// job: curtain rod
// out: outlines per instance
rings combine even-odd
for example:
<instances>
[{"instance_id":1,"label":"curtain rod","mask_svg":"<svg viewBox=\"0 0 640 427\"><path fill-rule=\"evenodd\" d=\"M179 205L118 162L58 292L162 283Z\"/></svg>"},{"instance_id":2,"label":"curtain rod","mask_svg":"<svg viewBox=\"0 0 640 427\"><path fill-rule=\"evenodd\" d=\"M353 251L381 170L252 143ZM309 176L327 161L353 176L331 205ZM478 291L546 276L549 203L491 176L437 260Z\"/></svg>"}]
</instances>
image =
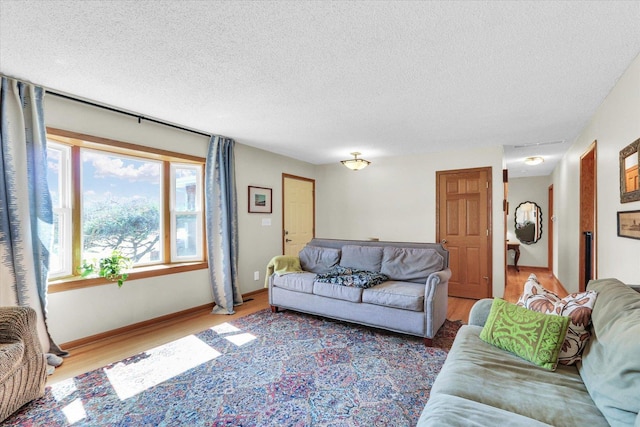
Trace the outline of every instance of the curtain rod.
<instances>
[{"instance_id":1,"label":"curtain rod","mask_svg":"<svg viewBox=\"0 0 640 427\"><path fill-rule=\"evenodd\" d=\"M207 133L187 128L167 122L147 117L123 110L89 101L53 91L45 89L46 93L49 94L66 99L84 104L99 108L125 115L138 118L138 124L143 120L177 129L208 137L213 136Z\"/></svg>"}]
</instances>

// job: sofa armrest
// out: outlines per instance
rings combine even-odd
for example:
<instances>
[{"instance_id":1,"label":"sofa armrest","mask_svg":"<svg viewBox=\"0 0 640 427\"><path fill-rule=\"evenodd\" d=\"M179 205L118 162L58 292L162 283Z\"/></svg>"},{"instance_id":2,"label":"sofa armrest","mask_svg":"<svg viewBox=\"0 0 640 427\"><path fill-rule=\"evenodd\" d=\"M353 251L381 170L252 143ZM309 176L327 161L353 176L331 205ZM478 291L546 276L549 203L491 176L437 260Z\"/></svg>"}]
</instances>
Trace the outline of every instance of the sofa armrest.
<instances>
[{"instance_id":1,"label":"sofa armrest","mask_svg":"<svg viewBox=\"0 0 640 427\"><path fill-rule=\"evenodd\" d=\"M10 343L18 341L25 341L29 344L39 342L33 339L35 334L37 334L35 326L36 324L36 311L30 307L22 306L11 306L9 307L0 307L0 342L6 343Z\"/></svg>"},{"instance_id":2,"label":"sofa armrest","mask_svg":"<svg viewBox=\"0 0 640 427\"><path fill-rule=\"evenodd\" d=\"M493 298L486 298L477 301L472 307L470 311L469 318L469 325L484 326L490 312L493 301Z\"/></svg>"},{"instance_id":3,"label":"sofa armrest","mask_svg":"<svg viewBox=\"0 0 640 427\"><path fill-rule=\"evenodd\" d=\"M425 338L433 338L446 319L448 298L448 283L451 276L451 270L448 268L444 270L431 273L427 279L425 285L425 293L424 308L426 327L426 334Z\"/></svg>"},{"instance_id":4,"label":"sofa armrest","mask_svg":"<svg viewBox=\"0 0 640 427\"><path fill-rule=\"evenodd\" d=\"M42 354L42 349L38 338L36 325L37 321L37 315L33 308L25 306L12 306L10 307L0 307L0 343L6 344L21 343L24 352L23 355L24 359L29 359L33 357L38 357Z\"/></svg>"}]
</instances>

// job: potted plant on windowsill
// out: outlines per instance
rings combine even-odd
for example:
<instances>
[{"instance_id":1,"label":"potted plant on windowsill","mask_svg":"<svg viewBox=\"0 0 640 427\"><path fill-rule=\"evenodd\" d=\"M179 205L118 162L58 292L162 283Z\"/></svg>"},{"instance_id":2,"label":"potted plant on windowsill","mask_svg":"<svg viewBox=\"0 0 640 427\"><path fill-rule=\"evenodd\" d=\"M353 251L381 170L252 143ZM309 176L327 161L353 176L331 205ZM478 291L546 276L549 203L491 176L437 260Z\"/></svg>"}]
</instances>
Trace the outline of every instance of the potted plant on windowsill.
<instances>
[{"instance_id":1,"label":"potted plant on windowsill","mask_svg":"<svg viewBox=\"0 0 640 427\"><path fill-rule=\"evenodd\" d=\"M79 268L80 273L82 277L87 277L93 275L105 278L112 281L117 281L119 287L122 287L128 276L127 270L131 267L131 259L121 254L119 250L114 250L111 255L111 256L98 259L95 259L90 263L84 260Z\"/></svg>"}]
</instances>

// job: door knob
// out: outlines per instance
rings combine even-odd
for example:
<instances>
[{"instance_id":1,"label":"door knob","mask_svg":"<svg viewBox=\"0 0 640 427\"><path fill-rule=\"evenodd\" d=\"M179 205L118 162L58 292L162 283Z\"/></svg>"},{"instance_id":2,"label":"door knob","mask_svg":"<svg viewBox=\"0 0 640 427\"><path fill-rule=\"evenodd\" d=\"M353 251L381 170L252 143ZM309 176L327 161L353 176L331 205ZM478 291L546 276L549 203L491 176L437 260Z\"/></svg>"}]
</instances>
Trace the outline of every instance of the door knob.
<instances>
[{"instance_id":1,"label":"door knob","mask_svg":"<svg viewBox=\"0 0 640 427\"><path fill-rule=\"evenodd\" d=\"M446 239L442 239L441 242L441 244L446 244L447 242L447 240Z\"/></svg>"}]
</instances>

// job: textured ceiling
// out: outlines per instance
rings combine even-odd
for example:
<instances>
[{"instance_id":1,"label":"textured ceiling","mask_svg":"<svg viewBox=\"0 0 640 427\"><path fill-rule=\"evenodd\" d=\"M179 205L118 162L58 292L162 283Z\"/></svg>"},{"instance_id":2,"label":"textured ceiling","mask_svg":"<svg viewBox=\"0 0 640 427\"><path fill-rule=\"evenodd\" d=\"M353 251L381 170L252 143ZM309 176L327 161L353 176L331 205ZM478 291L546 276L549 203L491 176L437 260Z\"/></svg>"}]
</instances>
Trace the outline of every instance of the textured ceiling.
<instances>
[{"instance_id":1,"label":"textured ceiling","mask_svg":"<svg viewBox=\"0 0 640 427\"><path fill-rule=\"evenodd\" d=\"M502 145L511 177L548 174L640 51L640 2L526 2L377 2L47 1L0 0L0 73L30 81L49 88L199 130L229 136L242 143L317 164L329 163L348 158L351 151L361 151L365 159L463 148ZM521 159L536 153L548 157L542 167L523 169Z\"/></svg>"}]
</instances>

